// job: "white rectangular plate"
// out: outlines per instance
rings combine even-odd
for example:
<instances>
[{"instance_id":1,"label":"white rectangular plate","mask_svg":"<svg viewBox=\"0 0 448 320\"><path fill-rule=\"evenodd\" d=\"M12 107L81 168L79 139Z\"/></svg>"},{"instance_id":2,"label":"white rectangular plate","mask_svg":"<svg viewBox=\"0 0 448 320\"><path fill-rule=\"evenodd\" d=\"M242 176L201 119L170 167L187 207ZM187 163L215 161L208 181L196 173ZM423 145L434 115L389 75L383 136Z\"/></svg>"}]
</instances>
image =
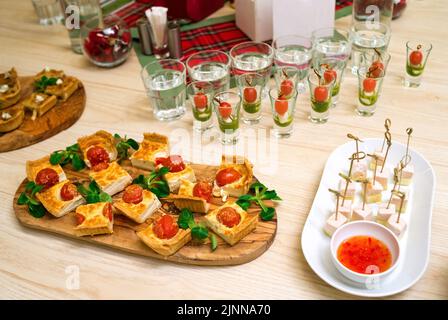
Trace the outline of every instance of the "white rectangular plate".
<instances>
[{"instance_id":1,"label":"white rectangular plate","mask_svg":"<svg viewBox=\"0 0 448 320\"><path fill-rule=\"evenodd\" d=\"M327 161L316 196L304 227L301 240L302 250L307 261L315 273L328 284L344 292L354 295L368 297L380 297L396 294L407 289L416 283L424 273L428 265L431 230L431 220L435 188L435 174L429 162L419 153L411 149L410 154L412 158L411 163L414 167L414 174L408 206L401 218L406 220L408 226L407 230L400 240L401 256L396 270L380 283L373 285L355 283L341 275L331 261L330 244L330 238L324 233L323 229L326 219L335 208L335 196L328 192L328 188L338 189L339 178L338 173L343 172L347 175L349 164L348 158L355 152L355 142L349 142L337 148L330 156ZM395 167L405 154L406 146L393 141L387 160L386 166ZM365 139L359 150L370 154L381 148L382 139ZM388 199L389 192L383 192L383 200ZM392 175L388 189L392 189Z\"/></svg>"}]
</instances>

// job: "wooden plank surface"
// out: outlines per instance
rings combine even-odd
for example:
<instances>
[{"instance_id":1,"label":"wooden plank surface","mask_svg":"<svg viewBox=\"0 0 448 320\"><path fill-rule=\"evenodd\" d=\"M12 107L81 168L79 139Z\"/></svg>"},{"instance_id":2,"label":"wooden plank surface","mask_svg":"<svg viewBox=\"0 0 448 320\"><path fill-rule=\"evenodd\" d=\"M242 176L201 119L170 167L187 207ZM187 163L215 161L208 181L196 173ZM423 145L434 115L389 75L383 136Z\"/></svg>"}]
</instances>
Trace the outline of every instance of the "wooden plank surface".
<instances>
[{"instance_id":1,"label":"wooden plank surface","mask_svg":"<svg viewBox=\"0 0 448 320\"><path fill-rule=\"evenodd\" d=\"M448 44L446 37L448 9L444 0L410 1L404 15L392 23L392 37L389 49L392 56L377 114L370 118L360 118L354 114L357 91L357 78L346 72L338 107L331 110L330 121L324 125L312 125L307 119L310 107L308 94L301 95L298 100L294 134L289 139L270 144L260 131L259 137L248 140L257 143L257 152L265 156L248 155L254 162L255 175L270 187L276 189L284 200L278 207L280 213L277 236L269 250L257 259L241 266L221 267L200 267L172 264L118 252L76 241L72 241L21 226L14 215L12 205L15 189L23 181L26 159L39 157L73 143L77 137L103 128L110 131L125 132L133 138L140 139L141 132L150 130L169 135L175 147L187 158L195 162L212 164L220 156L221 146L215 140L201 145L191 138L192 114L174 123L161 123L154 119L139 75L140 69L136 56L132 54L127 62L112 70L100 69L89 64L86 59L70 52L67 32L62 26L46 27L37 25L31 1L0 1L0 23L0 68L5 71L14 65L20 74L33 74L46 65L63 70L83 81L88 98L86 109L80 120L69 129L45 141L21 150L0 154L2 181L0 188L0 298L136 298L145 299L170 298L185 299L228 298L317 299L354 298L329 287L312 272L301 253L300 240L302 229L317 189L324 164L331 151L346 141L346 133L351 132L362 137L381 137L384 118L391 117L393 138L405 143L405 127L414 127L412 146L430 161L438 175L432 226L431 253L428 270L420 281L408 290L390 299L426 298L447 299L448 295L448 157L448 80L446 74ZM405 67L405 42L411 39L431 41L434 47L427 65L422 86L417 89L405 89L401 83ZM79 269L80 285L78 290L67 289L66 282L73 266ZM273 127L268 101L264 101L261 129ZM335 21L338 27L349 27L351 16ZM253 153L247 141L239 145Z\"/></svg>"}]
</instances>

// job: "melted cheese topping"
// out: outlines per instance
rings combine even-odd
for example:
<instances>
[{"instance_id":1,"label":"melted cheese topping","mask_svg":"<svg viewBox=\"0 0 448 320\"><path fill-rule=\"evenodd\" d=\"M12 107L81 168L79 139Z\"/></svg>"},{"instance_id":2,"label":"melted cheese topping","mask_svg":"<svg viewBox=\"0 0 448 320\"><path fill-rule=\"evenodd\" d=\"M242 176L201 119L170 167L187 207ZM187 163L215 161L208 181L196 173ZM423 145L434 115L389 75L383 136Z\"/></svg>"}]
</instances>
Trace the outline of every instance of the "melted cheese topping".
<instances>
[{"instance_id":1,"label":"melted cheese topping","mask_svg":"<svg viewBox=\"0 0 448 320\"><path fill-rule=\"evenodd\" d=\"M91 135L82 137L78 139L78 143L83 153L84 160L88 160L87 157L87 152L89 148L95 146L99 146L105 149L109 153L110 161L115 160L117 152L114 143L114 139L112 135L104 130L101 130Z\"/></svg>"},{"instance_id":2,"label":"melted cheese topping","mask_svg":"<svg viewBox=\"0 0 448 320\"><path fill-rule=\"evenodd\" d=\"M181 171L177 172L169 172L165 174L165 178L168 182L172 182L181 179L186 180L190 179L190 180L194 179L194 172L190 165L185 165L185 169Z\"/></svg>"},{"instance_id":3,"label":"melted cheese topping","mask_svg":"<svg viewBox=\"0 0 448 320\"><path fill-rule=\"evenodd\" d=\"M66 176L62 168L59 164L55 165L52 165L49 160L50 158L51 157L47 156L40 159L28 161L27 160L26 165L27 177L29 181L34 181L35 183L35 179L37 175L42 169L46 168L50 168L54 170L59 176L59 180L62 181L66 180Z\"/></svg>"},{"instance_id":4,"label":"melted cheese topping","mask_svg":"<svg viewBox=\"0 0 448 320\"><path fill-rule=\"evenodd\" d=\"M140 145L139 149L135 152L134 152L130 158L132 159L136 159L144 161L150 161L154 162L157 157L166 157L168 154L168 145L162 143L144 140Z\"/></svg>"},{"instance_id":5,"label":"melted cheese topping","mask_svg":"<svg viewBox=\"0 0 448 320\"><path fill-rule=\"evenodd\" d=\"M162 239L158 238L156 234L154 233L153 228L155 222L153 222L153 223L143 230L138 233L138 236L144 240L150 247L155 246L160 246L164 245L169 246L173 246L190 233L190 229L185 230L180 228L179 228L177 233L176 234L176 235L169 239ZM178 222L177 221L177 217L174 217L174 221Z\"/></svg>"},{"instance_id":6,"label":"melted cheese topping","mask_svg":"<svg viewBox=\"0 0 448 320\"><path fill-rule=\"evenodd\" d=\"M107 168L103 170L97 172L93 171L90 171L89 176L99 185L101 189L104 189L115 182L121 178L126 177L130 177L129 173L124 169L116 162L111 162Z\"/></svg>"},{"instance_id":7,"label":"melted cheese topping","mask_svg":"<svg viewBox=\"0 0 448 320\"><path fill-rule=\"evenodd\" d=\"M180 179L180 186L178 191L178 195L186 196L191 197L193 196L193 189L195 185L195 183L185 179Z\"/></svg>"},{"instance_id":8,"label":"melted cheese topping","mask_svg":"<svg viewBox=\"0 0 448 320\"><path fill-rule=\"evenodd\" d=\"M147 190L143 190L143 200L137 204L127 203L122 199L118 199L114 204L114 206L126 215L135 220L138 220L141 215L145 213L148 208L152 205L155 200L155 195L151 192Z\"/></svg>"},{"instance_id":9,"label":"melted cheese topping","mask_svg":"<svg viewBox=\"0 0 448 320\"><path fill-rule=\"evenodd\" d=\"M227 235L237 233L247 216L247 212L245 211L239 206L235 203L231 203L227 203L220 207L212 211L205 216L205 218L212 229L217 233L223 235ZM240 214L241 218L239 224L234 226L230 228L226 226L219 221L217 217L219 211L225 207L229 207L234 209Z\"/></svg>"},{"instance_id":10,"label":"melted cheese topping","mask_svg":"<svg viewBox=\"0 0 448 320\"><path fill-rule=\"evenodd\" d=\"M86 219L82 223L75 228L76 229L91 228L95 228L108 227L111 222L108 218L103 215L103 209L107 202L101 202L97 203L94 203L80 206L76 208L76 213L81 215Z\"/></svg>"}]
</instances>

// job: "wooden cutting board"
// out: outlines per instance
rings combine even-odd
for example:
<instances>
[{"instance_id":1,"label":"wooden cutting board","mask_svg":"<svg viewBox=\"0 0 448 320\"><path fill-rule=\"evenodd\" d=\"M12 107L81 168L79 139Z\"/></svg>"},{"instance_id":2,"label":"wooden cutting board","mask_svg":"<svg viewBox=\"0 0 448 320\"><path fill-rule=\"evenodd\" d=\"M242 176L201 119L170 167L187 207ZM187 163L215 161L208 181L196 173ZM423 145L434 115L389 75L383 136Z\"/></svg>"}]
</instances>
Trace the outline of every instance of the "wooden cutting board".
<instances>
[{"instance_id":1,"label":"wooden cutting board","mask_svg":"<svg viewBox=\"0 0 448 320\"><path fill-rule=\"evenodd\" d=\"M86 100L86 96L85 89L80 81L80 86L67 101L63 102L59 101L58 104L51 109L41 117L37 117L35 121L31 120L31 112L26 112L25 118L22 124L16 129L10 132L4 133L0 133L0 152L5 152L25 147L31 145L49 138L74 124L80 117L84 111ZM33 90L33 77L18 77L22 88L21 97L18 103L19 104L29 96ZM7 111L7 108L0 111Z\"/></svg>"},{"instance_id":2,"label":"wooden cutting board","mask_svg":"<svg viewBox=\"0 0 448 320\"><path fill-rule=\"evenodd\" d=\"M149 224L150 220L143 224L138 224L119 214L114 215L114 234L82 237L77 237L73 231L76 221L73 211L62 218L55 218L48 213L42 218L38 219L31 216L28 212L26 206L16 205L20 193L24 191L27 180L25 179L15 193L13 208L18 220L25 226L73 238L140 255L179 263L197 265L236 265L246 263L256 258L265 252L271 245L275 236L277 228L277 215L270 221L259 221L255 230L232 247L226 244L222 239L218 237L218 248L212 253L208 240L203 243L196 243L190 242L173 255L168 257L161 256L145 245L137 236L135 232L144 228ZM218 167L205 165L191 164L198 179L213 180ZM73 181L88 181L87 170L77 172L64 168L68 178ZM139 174L147 172L132 167L127 163L122 166L135 178ZM221 200L213 197L211 209L222 204ZM257 214L260 210L254 207L247 211L252 214ZM158 213L166 212L162 207ZM118 194L113 198L119 198L122 194ZM162 199L162 203L167 202ZM198 214L196 218L202 216Z\"/></svg>"}]
</instances>

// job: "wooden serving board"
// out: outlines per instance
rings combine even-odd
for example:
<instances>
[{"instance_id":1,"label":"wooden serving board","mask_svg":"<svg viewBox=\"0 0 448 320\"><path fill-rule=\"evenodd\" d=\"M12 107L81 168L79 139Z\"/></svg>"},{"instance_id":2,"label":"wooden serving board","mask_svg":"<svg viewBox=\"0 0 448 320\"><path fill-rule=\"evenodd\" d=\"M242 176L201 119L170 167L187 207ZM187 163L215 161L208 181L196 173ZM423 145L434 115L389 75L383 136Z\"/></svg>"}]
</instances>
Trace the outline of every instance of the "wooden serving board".
<instances>
[{"instance_id":1,"label":"wooden serving board","mask_svg":"<svg viewBox=\"0 0 448 320\"><path fill-rule=\"evenodd\" d=\"M23 123L16 129L10 132L4 133L0 133L0 152L5 152L25 147L31 145L49 138L74 124L80 117L84 111L86 100L86 96L85 89L80 81L80 87L64 102L60 101L52 108L42 116L36 118L33 122L30 112L26 112ZM17 104L21 103L33 92L33 77L18 77L22 88L21 93L21 97ZM7 108L0 111L7 111Z\"/></svg>"},{"instance_id":2,"label":"wooden serving board","mask_svg":"<svg viewBox=\"0 0 448 320\"><path fill-rule=\"evenodd\" d=\"M25 226L77 239L136 254L179 263L197 265L236 265L246 263L256 258L265 252L271 245L275 236L277 228L277 215L270 221L259 221L255 230L232 247L228 245L218 236L218 248L212 253L208 239L204 243L190 242L173 255L166 257L160 255L145 245L137 236L135 232L145 228L150 222L150 218L145 224L138 224L115 212L114 221L114 233L109 235L78 237L74 234L75 220L74 211L61 218L54 218L49 212L42 218L38 219L33 217L29 214L26 206L16 205L19 194L25 190L26 178L16 191L13 205L15 214L20 222ZM206 165L192 164L196 177L200 180L213 180L218 167ZM76 172L66 168L64 170L70 180L79 182L88 181L87 170ZM134 168L127 163L122 165L134 178L142 173L147 174L148 172ZM213 197L211 209L222 204L221 200ZM258 214L259 208L249 208L248 213ZM166 212L163 206L159 213ZM118 194L113 198L119 198L122 194ZM197 218L202 217L198 213ZM167 202L162 199L162 203Z\"/></svg>"}]
</instances>

